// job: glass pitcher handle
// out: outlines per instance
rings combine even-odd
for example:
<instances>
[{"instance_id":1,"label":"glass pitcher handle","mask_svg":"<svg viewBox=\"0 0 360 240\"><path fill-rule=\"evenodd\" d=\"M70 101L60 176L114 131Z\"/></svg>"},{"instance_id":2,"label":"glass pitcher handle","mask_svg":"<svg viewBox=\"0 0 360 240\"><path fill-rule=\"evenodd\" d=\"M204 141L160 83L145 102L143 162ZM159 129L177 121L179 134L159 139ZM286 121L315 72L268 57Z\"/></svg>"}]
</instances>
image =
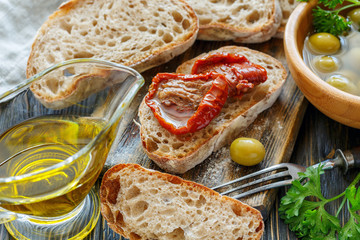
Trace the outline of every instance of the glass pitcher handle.
<instances>
[{"instance_id":1,"label":"glass pitcher handle","mask_svg":"<svg viewBox=\"0 0 360 240\"><path fill-rule=\"evenodd\" d=\"M1 224L12 221L18 218L17 214L11 212L5 211L1 211L0 209L0 224Z\"/></svg>"}]
</instances>

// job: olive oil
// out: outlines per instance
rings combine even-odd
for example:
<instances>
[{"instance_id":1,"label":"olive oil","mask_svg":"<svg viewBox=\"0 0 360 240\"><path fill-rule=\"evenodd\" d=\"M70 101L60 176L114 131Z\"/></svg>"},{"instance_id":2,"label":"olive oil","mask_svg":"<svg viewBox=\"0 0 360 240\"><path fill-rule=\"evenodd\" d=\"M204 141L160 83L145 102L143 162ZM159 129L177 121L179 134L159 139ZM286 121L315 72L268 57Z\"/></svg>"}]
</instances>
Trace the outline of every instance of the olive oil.
<instances>
[{"instance_id":1,"label":"olive oil","mask_svg":"<svg viewBox=\"0 0 360 240\"><path fill-rule=\"evenodd\" d=\"M47 116L28 120L17 125L8 130L0 136L0 177L4 178L17 176L22 179L8 184L0 183L0 207L18 213L43 217L49 217L60 216L70 212L85 198L101 171L113 139L113 129L103 132L95 145L91 148L85 146L97 136L104 127L105 122L99 119L80 117L65 117Z\"/></svg>"}]
</instances>

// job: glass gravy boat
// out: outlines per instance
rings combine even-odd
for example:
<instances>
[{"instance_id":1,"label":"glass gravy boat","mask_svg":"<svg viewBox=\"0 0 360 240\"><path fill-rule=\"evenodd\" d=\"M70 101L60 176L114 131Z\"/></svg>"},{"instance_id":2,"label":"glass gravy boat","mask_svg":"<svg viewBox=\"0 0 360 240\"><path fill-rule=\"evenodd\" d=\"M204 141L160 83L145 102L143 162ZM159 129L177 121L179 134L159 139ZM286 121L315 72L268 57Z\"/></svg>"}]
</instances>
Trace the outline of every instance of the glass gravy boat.
<instances>
[{"instance_id":1,"label":"glass gravy boat","mask_svg":"<svg viewBox=\"0 0 360 240\"><path fill-rule=\"evenodd\" d=\"M116 135L119 123L126 110L138 91L144 83L143 77L133 69L113 63L94 59L74 59L53 66L27 80L13 89L0 96L0 224L4 223L9 233L17 239L79 239L85 237L96 225L100 212L98 195L92 188L99 176ZM84 100L77 102L72 99L62 102L64 108L60 109L59 105L55 105L56 110L43 106L28 88L36 81L46 81L50 79L55 84L75 78L87 76L94 72L101 72L106 74L97 75L95 79L91 79L84 84L95 84L99 81L117 83L88 96L81 96Z\"/></svg>"}]
</instances>

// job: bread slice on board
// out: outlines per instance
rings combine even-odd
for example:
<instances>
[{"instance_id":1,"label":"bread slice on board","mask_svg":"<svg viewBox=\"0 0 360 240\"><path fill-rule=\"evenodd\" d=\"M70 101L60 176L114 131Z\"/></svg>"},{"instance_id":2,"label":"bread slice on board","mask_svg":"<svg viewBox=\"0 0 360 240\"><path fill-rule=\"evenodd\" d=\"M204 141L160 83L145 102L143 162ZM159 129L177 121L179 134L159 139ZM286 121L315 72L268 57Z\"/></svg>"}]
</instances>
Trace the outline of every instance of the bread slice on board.
<instances>
[{"instance_id":1,"label":"bread slice on board","mask_svg":"<svg viewBox=\"0 0 360 240\"><path fill-rule=\"evenodd\" d=\"M220 41L227 40L232 40L236 42L249 43L257 43L269 40L276 32L281 23L282 15L281 9L278 0L252 0L248 1L238 0L186 0L195 11L199 19L200 28L198 36L198 39L205 40L216 40Z\"/></svg>"},{"instance_id":2,"label":"bread slice on board","mask_svg":"<svg viewBox=\"0 0 360 240\"><path fill-rule=\"evenodd\" d=\"M268 55L248 48L235 46L227 46L210 52L210 53L217 52L233 53L245 56L251 62L264 67L267 71L268 78L266 82L257 86L250 92L245 94L241 100L233 98L228 99L221 112L216 118L212 120L208 126L192 134L174 135L169 132L162 127L154 116L151 110L143 101L139 108L139 115L141 126L140 134L143 148L147 155L161 168L167 171L175 173L183 173L205 160L214 151L216 151L236 138L241 131L251 124L260 113L271 106L280 94L281 88L287 78L287 73L283 66L279 61ZM178 67L177 72L182 73L190 73L193 65L196 59L205 56L205 53L194 59L187 61Z\"/></svg>"},{"instance_id":3,"label":"bread slice on board","mask_svg":"<svg viewBox=\"0 0 360 240\"><path fill-rule=\"evenodd\" d=\"M116 232L131 240L146 240L150 239L167 240L205 240L212 239L217 240L260 239L264 229L261 213L255 209L232 198L223 196L212 190L199 184L184 180L176 176L145 169L135 164L119 164L108 170L103 177L100 191L101 207L101 212L110 227Z\"/></svg>"},{"instance_id":4,"label":"bread slice on board","mask_svg":"<svg viewBox=\"0 0 360 240\"><path fill-rule=\"evenodd\" d=\"M183 0L72 0L60 6L59 10L52 14L39 30L33 43L27 66L27 78L56 63L73 58L94 58L106 60L132 67L141 72L164 63L182 53L194 43L198 30L198 19L191 7ZM80 87L88 84L80 84L76 81L61 83L51 81L37 81L31 88L36 97L51 107L52 101L62 101L77 92L84 90ZM58 86L54 92L52 86Z\"/></svg>"},{"instance_id":5,"label":"bread slice on board","mask_svg":"<svg viewBox=\"0 0 360 240\"><path fill-rule=\"evenodd\" d=\"M286 24L292 12L297 6L300 2L296 0L279 0L282 12L282 17L281 24L277 31L277 32L274 36L274 37L279 38L283 38L283 37L285 30Z\"/></svg>"}]
</instances>

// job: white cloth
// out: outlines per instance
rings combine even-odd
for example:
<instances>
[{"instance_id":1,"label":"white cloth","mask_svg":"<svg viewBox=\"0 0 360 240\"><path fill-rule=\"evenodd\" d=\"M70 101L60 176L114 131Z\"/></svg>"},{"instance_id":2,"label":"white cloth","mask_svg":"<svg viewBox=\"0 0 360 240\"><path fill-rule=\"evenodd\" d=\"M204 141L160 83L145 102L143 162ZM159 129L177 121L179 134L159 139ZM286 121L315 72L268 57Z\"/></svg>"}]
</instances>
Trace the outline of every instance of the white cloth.
<instances>
[{"instance_id":1,"label":"white cloth","mask_svg":"<svg viewBox=\"0 0 360 240\"><path fill-rule=\"evenodd\" d=\"M46 20L61 4L65 0L0 0L0 94L13 87L20 82L25 80L26 76L26 66L32 43L37 31Z\"/></svg>"}]
</instances>

